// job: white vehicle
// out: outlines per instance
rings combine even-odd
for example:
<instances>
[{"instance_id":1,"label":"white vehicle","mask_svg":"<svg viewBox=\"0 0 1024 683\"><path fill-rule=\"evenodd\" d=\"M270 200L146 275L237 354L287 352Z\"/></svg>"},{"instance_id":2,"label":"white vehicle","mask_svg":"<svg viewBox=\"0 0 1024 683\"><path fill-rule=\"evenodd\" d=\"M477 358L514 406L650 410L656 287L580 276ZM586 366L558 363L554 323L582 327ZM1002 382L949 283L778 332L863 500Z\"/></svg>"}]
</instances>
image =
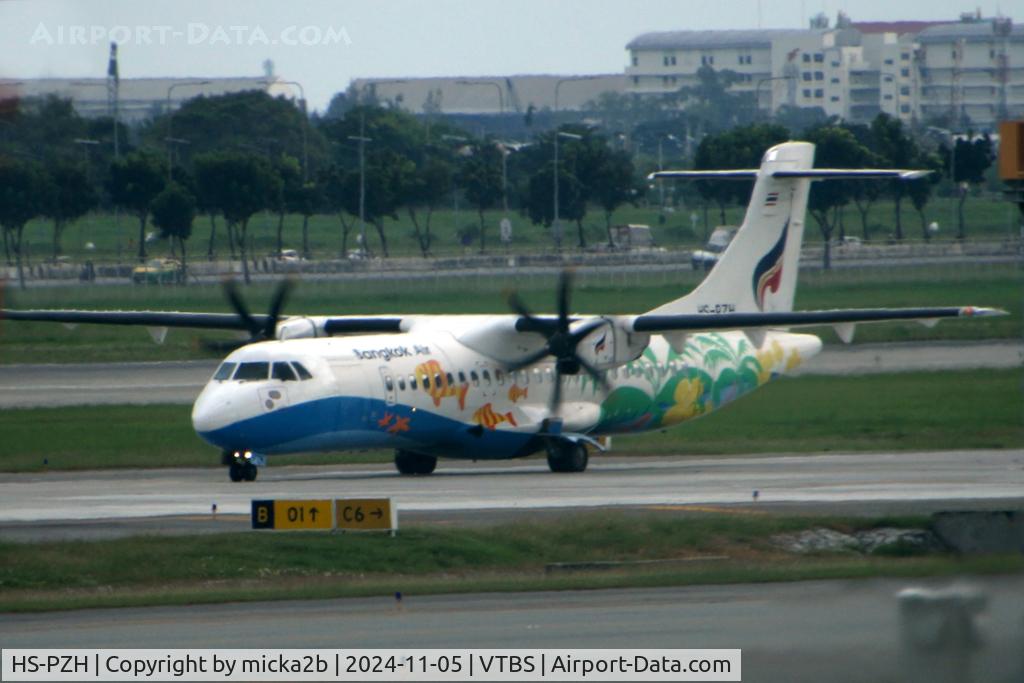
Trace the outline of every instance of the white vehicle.
<instances>
[{"instance_id":1,"label":"white vehicle","mask_svg":"<svg viewBox=\"0 0 1024 683\"><path fill-rule=\"evenodd\" d=\"M694 270L711 270L718 261L719 257L724 253L736 233L737 229L729 226L720 226L715 228L702 250L696 250L691 253L691 264Z\"/></svg>"},{"instance_id":2,"label":"white vehicle","mask_svg":"<svg viewBox=\"0 0 1024 683\"><path fill-rule=\"evenodd\" d=\"M232 285L226 289L235 314L67 311L3 311L6 319L143 325L155 328L179 327L248 330L251 342L229 354L194 403L191 420L199 436L223 450L232 480L252 480L267 457L307 451L377 448L394 448L396 468L403 474L432 473L438 457L505 460L544 451L554 472L581 472L588 466L588 447L604 449L597 437L658 429L706 415L804 363L821 349L819 337L788 331L805 326L832 325L849 341L856 323L898 320L933 322L941 318L1002 314L999 310L969 307L792 311L810 181L834 178L915 178L920 174L906 170L813 170L813 144L790 141L766 151L760 170L657 173L663 178L757 178L745 220L717 266L694 291L647 312L633 315L571 313L569 276L562 274L555 315L533 315L513 294L510 315L281 316L288 286L281 286L267 315L251 315Z\"/></svg>"},{"instance_id":3,"label":"white vehicle","mask_svg":"<svg viewBox=\"0 0 1024 683\"><path fill-rule=\"evenodd\" d=\"M296 249L283 249L277 257L279 261L288 262L299 262L305 260L300 255Z\"/></svg>"}]
</instances>

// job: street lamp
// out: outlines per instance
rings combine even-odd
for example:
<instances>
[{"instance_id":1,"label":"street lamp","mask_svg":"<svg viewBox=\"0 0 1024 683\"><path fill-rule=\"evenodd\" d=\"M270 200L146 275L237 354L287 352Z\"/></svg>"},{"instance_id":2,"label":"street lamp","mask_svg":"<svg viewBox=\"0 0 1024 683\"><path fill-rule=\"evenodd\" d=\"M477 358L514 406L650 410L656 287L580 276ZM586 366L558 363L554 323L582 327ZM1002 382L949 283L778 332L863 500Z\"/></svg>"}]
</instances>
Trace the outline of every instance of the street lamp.
<instances>
[{"instance_id":1,"label":"street lamp","mask_svg":"<svg viewBox=\"0 0 1024 683\"><path fill-rule=\"evenodd\" d=\"M168 114L168 128L167 135L165 139L167 143L167 174L168 182L170 182L172 177L172 148L171 143L176 140L172 135L172 126L174 113L171 110L171 95L173 90L178 87L191 86L201 86L209 84L210 80L203 80L199 81L186 81L175 83L169 86L167 90L166 101L166 106Z\"/></svg>"},{"instance_id":2,"label":"street lamp","mask_svg":"<svg viewBox=\"0 0 1024 683\"><path fill-rule=\"evenodd\" d=\"M288 85L293 85L299 88L301 100L301 107L303 118L302 134L303 152L303 160L302 164L303 178L303 183L308 182L308 147L307 130L309 125L307 109L307 101L304 92L303 86L297 81L278 80L276 83Z\"/></svg>"},{"instance_id":3,"label":"street lamp","mask_svg":"<svg viewBox=\"0 0 1024 683\"><path fill-rule=\"evenodd\" d=\"M566 82L574 81L595 80L601 78L601 76L592 75L590 76L573 76L559 79L556 83L554 97L554 112L557 113L559 109L559 91L562 84Z\"/></svg>"},{"instance_id":4,"label":"street lamp","mask_svg":"<svg viewBox=\"0 0 1024 683\"><path fill-rule=\"evenodd\" d=\"M672 134L666 134L659 137L658 142L658 168L659 172L663 170L663 141L666 139L676 142L678 146L679 139ZM664 186L664 180L659 177L659 189L660 205L663 213L665 207Z\"/></svg>"},{"instance_id":5,"label":"street lamp","mask_svg":"<svg viewBox=\"0 0 1024 683\"><path fill-rule=\"evenodd\" d=\"M554 137L554 160L553 164L554 172L554 184L553 188L554 200L553 213L554 211L553 226L556 243L559 248L561 247L562 234L559 215L559 138L564 137L569 139L582 140L582 135L565 132L557 131Z\"/></svg>"},{"instance_id":6,"label":"street lamp","mask_svg":"<svg viewBox=\"0 0 1024 683\"><path fill-rule=\"evenodd\" d=\"M360 188L359 203L360 237L360 248L364 257L368 253L367 248L365 222L365 144L373 140L365 136L365 114L361 113L360 118L360 136L347 136L347 139L357 141L359 145Z\"/></svg>"},{"instance_id":7,"label":"street lamp","mask_svg":"<svg viewBox=\"0 0 1024 683\"><path fill-rule=\"evenodd\" d=\"M502 88L498 82L485 80L459 80L456 84L463 85L475 85L492 86L496 88L499 100L499 114L504 115L504 102Z\"/></svg>"}]
</instances>

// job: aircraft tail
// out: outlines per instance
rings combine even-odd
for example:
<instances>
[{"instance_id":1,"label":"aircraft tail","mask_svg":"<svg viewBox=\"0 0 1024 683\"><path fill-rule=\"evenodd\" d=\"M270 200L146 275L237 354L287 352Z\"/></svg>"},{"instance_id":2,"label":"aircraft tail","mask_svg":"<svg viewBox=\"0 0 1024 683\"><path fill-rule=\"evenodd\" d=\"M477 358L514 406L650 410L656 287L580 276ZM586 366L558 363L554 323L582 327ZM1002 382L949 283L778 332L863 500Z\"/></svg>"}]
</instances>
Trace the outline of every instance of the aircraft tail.
<instances>
[{"instance_id":1,"label":"aircraft tail","mask_svg":"<svg viewBox=\"0 0 1024 683\"><path fill-rule=\"evenodd\" d=\"M812 169L815 145L804 142L786 142L770 148L764 156L759 170L692 172L661 172L654 176L713 179L756 179L743 223L715 266L697 288L689 294L654 309L650 314L669 314L779 312L792 311L797 281L798 263L803 239L805 214L811 178L798 173L787 178L779 173Z\"/></svg>"}]
</instances>

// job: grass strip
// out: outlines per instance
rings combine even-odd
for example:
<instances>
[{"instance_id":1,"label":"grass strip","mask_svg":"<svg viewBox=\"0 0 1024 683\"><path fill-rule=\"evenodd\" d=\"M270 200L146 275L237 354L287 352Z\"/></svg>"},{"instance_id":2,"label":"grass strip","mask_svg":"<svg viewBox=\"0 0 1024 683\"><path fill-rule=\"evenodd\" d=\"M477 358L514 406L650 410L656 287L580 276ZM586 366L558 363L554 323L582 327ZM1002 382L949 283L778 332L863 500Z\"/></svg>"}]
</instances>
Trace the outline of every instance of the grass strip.
<instances>
[{"instance_id":1,"label":"grass strip","mask_svg":"<svg viewBox=\"0 0 1024 683\"><path fill-rule=\"evenodd\" d=\"M710 416L668 430L614 438L613 454L736 454L743 453L1007 448L1024 446L1024 369L984 370L826 377L816 376L780 379ZM149 406L93 406L7 410L0 412L0 430L4 443L0 459L0 471L29 471L137 467L219 466L219 453L192 432L189 406L153 405ZM382 451L290 456L271 461L289 464L316 464L388 462L393 454Z\"/></svg>"},{"instance_id":2,"label":"grass strip","mask_svg":"<svg viewBox=\"0 0 1024 683\"><path fill-rule=\"evenodd\" d=\"M12 611L281 599L302 599L387 595L399 590L408 595L453 592L548 590L846 578L1018 572L1024 570L1024 558L1016 556L963 559L942 555L908 557L837 554L796 557L776 549L769 539L774 534L824 526L846 532L885 526L926 527L925 518L876 519L707 513L675 515L602 511L575 515L558 521L526 522L460 529L419 526L403 530L395 539L382 535L259 532L185 537L142 537L103 541L0 544L0 610ZM682 558L709 554L727 555L731 559L662 569L640 568L609 572L544 575L546 562Z\"/></svg>"}]
</instances>

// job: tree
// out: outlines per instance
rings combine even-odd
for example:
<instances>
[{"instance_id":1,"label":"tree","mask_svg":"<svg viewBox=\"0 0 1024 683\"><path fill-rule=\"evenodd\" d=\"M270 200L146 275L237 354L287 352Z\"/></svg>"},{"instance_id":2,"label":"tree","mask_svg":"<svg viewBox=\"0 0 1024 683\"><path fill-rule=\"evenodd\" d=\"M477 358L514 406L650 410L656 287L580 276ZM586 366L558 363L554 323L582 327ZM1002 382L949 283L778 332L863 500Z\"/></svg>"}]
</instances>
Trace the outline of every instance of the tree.
<instances>
[{"instance_id":1,"label":"tree","mask_svg":"<svg viewBox=\"0 0 1024 683\"><path fill-rule=\"evenodd\" d=\"M920 220L923 239L927 240L931 237L924 210L931 197L934 188L941 178L941 173L937 172L941 169L941 160L934 154L922 154L915 164L916 168L928 170L933 172L923 178L907 181L907 194L919 216Z\"/></svg>"},{"instance_id":2,"label":"tree","mask_svg":"<svg viewBox=\"0 0 1024 683\"><path fill-rule=\"evenodd\" d=\"M816 144L815 157L815 165L820 168L859 168L863 166L864 160L869 158L869 151L857 141L849 130L835 126L824 126L808 131L805 135L806 141ZM851 182L857 181L830 180L812 184L808 204L808 209L818 224L824 242L823 267L829 270L831 263L831 239L842 207L849 202L852 194Z\"/></svg>"},{"instance_id":3,"label":"tree","mask_svg":"<svg viewBox=\"0 0 1024 683\"><path fill-rule=\"evenodd\" d=\"M619 150L612 150L603 145L604 153L597 158L593 166L589 167L586 182L589 198L600 206L604 211L609 248L614 246L611 222L612 215L619 206L628 202L635 203L638 194L634 178L635 173L632 161L626 152Z\"/></svg>"},{"instance_id":4,"label":"tree","mask_svg":"<svg viewBox=\"0 0 1024 683\"><path fill-rule=\"evenodd\" d=\"M51 188L47 177L41 166L35 162L23 162L0 158L0 225L4 232L6 241L15 254L20 287L25 288L23 261L23 234L25 223L43 214L47 209L46 199Z\"/></svg>"},{"instance_id":5,"label":"tree","mask_svg":"<svg viewBox=\"0 0 1024 683\"><path fill-rule=\"evenodd\" d=\"M914 162L920 155L920 151L915 140L906 133L900 120L883 113L878 115L871 123L871 132L874 143L873 151L879 155L887 166L894 168L911 168ZM903 180L890 180L887 188L894 201L895 219L895 239L903 240L903 233L901 217L901 202L906 194L907 188Z\"/></svg>"},{"instance_id":6,"label":"tree","mask_svg":"<svg viewBox=\"0 0 1024 683\"><path fill-rule=\"evenodd\" d=\"M286 195L286 201L291 212L297 213L303 217L302 230L302 250L303 258L309 259L311 255L308 230L309 218L319 211L324 202L323 189L317 181L310 181L303 184Z\"/></svg>"},{"instance_id":7,"label":"tree","mask_svg":"<svg viewBox=\"0 0 1024 683\"><path fill-rule=\"evenodd\" d=\"M348 240L353 224L345 219L345 213L355 205L355 216L358 216L358 200L359 184L358 173L351 173L336 165L332 165L320 174L318 184L323 190L324 202L328 210L338 215L341 227L341 234L339 258L346 258L348 251Z\"/></svg>"},{"instance_id":8,"label":"tree","mask_svg":"<svg viewBox=\"0 0 1024 683\"><path fill-rule=\"evenodd\" d=\"M969 132L966 136L956 138L952 155L949 149L944 146L940 149L947 175L950 175L959 198L958 207L958 224L957 239L961 240L966 238L966 227L964 209L970 185L980 185L984 180L985 173L996 158L989 135L976 136Z\"/></svg>"},{"instance_id":9,"label":"tree","mask_svg":"<svg viewBox=\"0 0 1024 683\"><path fill-rule=\"evenodd\" d=\"M93 186L89 181L86 170L82 165L63 160L55 160L47 170L51 181L51 195L45 206L43 215L53 220L53 258L55 262L61 251L61 237L67 225L79 219L96 206L98 198Z\"/></svg>"},{"instance_id":10,"label":"tree","mask_svg":"<svg viewBox=\"0 0 1024 683\"><path fill-rule=\"evenodd\" d=\"M789 132L783 127L776 124L752 124L715 135L707 135L699 144L694 162L694 169L703 170L757 168L767 148L789 139ZM736 202L747 204L753 187L753 182L698 181L697 188L702 197L718 204L721 223L725 223L725 209L728 204Z\"/></svg>"},{"instance_id":11,"label":"tree","mask_svg":"<svg viewBox=\"0 0 1024 683\"><path fill-rule=\"evenodd\" d=\"M467 200L477 209L480 227L480 253L484 253L486 248L484 211L497 205L503 196L502 179L502 150L490 140L472 144L470 155L464 158L457 174L457 183L464 189Z\"/></svg>"},{"instance_id":12,"label":"tree","mask_svg":"<svg viewBox=\"0 0 1024 683\"><path fill-rule=\"evenodd\" d=\"M529 183L526 208L530 220L535 224L558 228L554 223L553 163L549 163L531 176ZM578 226L585 214L586 193L578 178L560 164L559 173L559 193L558 210L559 218L576 221ZM553 237L559 247L561 246L562 235L556 232Z\"/></svg>"},{"instance_id":13,"label":"tree","mask_svg":"<svg viewBox=\"0 0 1024 683\"><path fill-rule=\"evenodd\" d=\"M111 164L108 182L108 190L114 203L135 214L139 220L138 259L145 262L146 256L145 240L146 236L146 224L152 200L164 189L165 177L161 161L154 156L141 152L133 152L127 156L116 160Z\"/></svg>"},{"instance_id":14,"label":"tree","mask_svg":"<svg viewBox=\"0 0 1024 683\"><path fill-rule=\"evenodd\" d=\"M407 183L402 193L408 214L413 223L415 236L423 258L429 257L433 239L431 228L431 218L436 206L443 202L451 191L454 173L454 165L441 148L428 148L407 178ZM425 214L422 226L419 212L422 208Z\"/></svg>"},{"instance_id":15,"label":"tree","mask_svg":"<svg viewBox=\"0 0 1024 683\"><path fill-rule=\"evenodd\" d=\"M290 211L295 203L295 196L303 189L302 171L298 160L293 157L283 155L275 160L274 169L280 182L278 186L278 195L274 198L273 207L278 215L278 219L276 231L276 254L280 258L283 248L283 232L285 215Z\"/></svg>"},{"instance_id":16,"label":"tree","mask_svg":"<svg viewBox=\"0 0 1024 683\"><path fill-rule=\"evenodd\" d=\"M181 271L182 281L187 283L187 257L186 242L191 235L193 222L196 214L196 203L194 198L185 188L178 184L173 183L167 186L153 201L151 209L153 216L153 223L161 230L161 236L172 241L177 240L181 251L182 267Z\"/></svg>"},{"instance_id":17,"label":"tree","mask_svg":"<svg viewBox=\"0 0 1024 683\"><path fill-rule=\"evenodd\" d=\"M280 179L265 159L259 156L247 153L227 152L203 157L201 164L205 166L210 178L216 183L212 200L224 217L226 222L237 231L239 254L243 264L244 279L247 284L251 281L248 264L247 245L248 222L255 212L273 207L280 192Z\"/></svg>"}]
</instances>

